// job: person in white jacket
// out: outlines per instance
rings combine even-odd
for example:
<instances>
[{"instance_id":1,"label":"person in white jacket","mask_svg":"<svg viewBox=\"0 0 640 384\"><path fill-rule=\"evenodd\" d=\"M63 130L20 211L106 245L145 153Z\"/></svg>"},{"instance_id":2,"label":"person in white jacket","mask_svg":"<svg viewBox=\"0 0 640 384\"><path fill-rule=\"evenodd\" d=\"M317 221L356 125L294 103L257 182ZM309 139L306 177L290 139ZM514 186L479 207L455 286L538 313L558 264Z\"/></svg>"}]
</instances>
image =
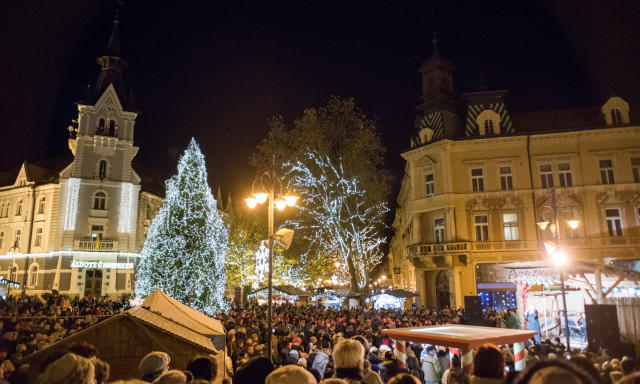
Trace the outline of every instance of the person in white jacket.
<instances>
[{"instance_id":1,"label":"person in white jacket","mask_svg":"<svg viewBox=\"0 0 640 384\"><path fill-rule=\"evenodd\" d=\"M436 384L440 383L442 372L441 366L438 360L435 356L436 349L435 346L429 346L427 349L427 353L423 356L422 370L424 373L425 384Z\"/></svg>"}]
</instances>

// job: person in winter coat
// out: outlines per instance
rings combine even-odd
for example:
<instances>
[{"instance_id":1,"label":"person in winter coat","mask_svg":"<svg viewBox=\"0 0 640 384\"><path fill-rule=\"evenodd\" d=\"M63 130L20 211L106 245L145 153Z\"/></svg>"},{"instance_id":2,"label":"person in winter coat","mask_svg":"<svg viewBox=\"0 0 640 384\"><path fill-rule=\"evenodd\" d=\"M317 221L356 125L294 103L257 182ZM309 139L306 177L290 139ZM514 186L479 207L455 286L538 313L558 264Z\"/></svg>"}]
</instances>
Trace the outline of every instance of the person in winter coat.
<instances>
[{"instance_id":1,"label":"person in winter coat","mask_svg":"<svg viewBox=\"0 0 640 384\"><path fill-rule=\"evenodd\" d=\"M424 374L420 368L420 364L418 360L414 351L410 347L407 351L407 367L410 374L414 376L420 380L420 382L424 382Z\"/></svg>"},{"instance_id":2,"label":"person in winter coat","mask_svg":"<svg viewBox=\"0 0 640 384\"><path fill-rule=\"evenodd\" d=\"M335 365L335 377L345 380L348 384L362 384L362 375L364 368L364 348L360 342L351 339L347 339L339 342L335 347L333 353L333 358Z\"/></svg>"},{"instance_id":3,"label":"person in winter coat","mask_svg":"<svg viewBox=\"0 0 640 384\"><path fill-rule=\"evenodd\" d=\"M439 384L441 379L442 373L441 366L438 360L435 356L436 347L432 346L429 346L426 351L427 353L423 355L422 371L423 371L426 384Z\"/></svg>"},{"instance_id":4,"label":"person in winter coat","mask_svg":"<svg viewBox=\"0 0 640 384\"><path fill-rule=\"evenodd\" d=\"M371 366L372 371L376 372L380 372L381 367L380 365L382 362L378 355L378 349L374 345L370 350L368 354L367 359L369 362Z\"/></svg>"},{"instance_id":5,"label":"person in winter coat","mask_svg":"<svg viewBox=\"0 0 640 384\"><path fill-rule=\"evenodd\" d=\"M329 355L328 350L324 348L321 348L316 350L314 359L311 368L317 370L319 373L322 380L324 377L325 370L329 362Z\"/></svg>"},{"instance_id":6,"label":"person in winter coat","mask_svg":"<svg viewBox=\"0 0 640 384\"><path fill-rule=\"evenodd\" d=\"M371 367L371 363L368 361L367 357L369 353L369 344L366 338L360 335L356 335L351 338L360 342L364 349L364 361L363 376L362 383L367 384L383 384L382 380L380 376L377 372L373 371Z\"/></svg>"},{"instance_id":7,"label":"person in winter coat","mask_svg":"<svg viewBox=\"0 0 640 384\"><path fill-rule=\"evenodd\" d=\"M470 384L501 384L504 378L504 360L501 350L496 346L492 344L484 344L477 349L474 358L474 369L473 374L470 378Z\"/></svg>"},{"instance_id":8,"label":"person in winter coat","mask_svg":"<svg viewBox=\"0 0 640 384\"><path fill-rule=\"evenodd\" d=\"M470 384L470 379L467 373L465 373L461 366L461 360L456 353L451 360L451 367L445 371L442 377L442 384Z\"/></svg>"}]
</instances>

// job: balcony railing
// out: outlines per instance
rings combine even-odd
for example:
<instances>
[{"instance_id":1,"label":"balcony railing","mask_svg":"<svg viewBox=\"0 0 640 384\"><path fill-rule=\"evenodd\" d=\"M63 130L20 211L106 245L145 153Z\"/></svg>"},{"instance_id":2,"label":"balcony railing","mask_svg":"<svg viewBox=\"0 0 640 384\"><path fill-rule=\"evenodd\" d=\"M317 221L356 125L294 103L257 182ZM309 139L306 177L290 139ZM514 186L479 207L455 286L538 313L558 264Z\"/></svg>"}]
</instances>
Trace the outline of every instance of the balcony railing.
<instances>
[{"instance_id":1,"label":"balcony railing","mask_svg":"<svg viewBox=\"0 0 640 384\"><path fill-rule=\"evenodd\" d=\"M532 247L532 249L537 249L535 241L503 241L499 242L461 242L424 244L414 245L407 247L407 253L408 257L435 256L439 256L449 254L459 254L472 252L497 251L528 250Z\"/></svg>"},{"instance_id":2,"label":"balcony railing","mask_svg":"<svg viewBox=\"0 0 640 384\"><path fill-rule=\"evenodd\" d=\"M109 252L118 251L118 240L103 239L98 242L89 238L85 238L83 239L75 239L74 244L74 250L79 251L88 251Z\"/></svg>"}]
</instances>

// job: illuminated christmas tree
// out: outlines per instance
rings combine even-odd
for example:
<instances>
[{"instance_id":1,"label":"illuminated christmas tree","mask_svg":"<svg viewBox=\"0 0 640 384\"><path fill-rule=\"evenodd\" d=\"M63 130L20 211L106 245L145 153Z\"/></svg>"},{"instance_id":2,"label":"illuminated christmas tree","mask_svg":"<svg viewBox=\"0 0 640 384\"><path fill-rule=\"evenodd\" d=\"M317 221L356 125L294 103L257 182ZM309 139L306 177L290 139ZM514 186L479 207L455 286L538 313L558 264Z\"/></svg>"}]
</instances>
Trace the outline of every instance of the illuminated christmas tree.
<instances>
[{"instance_id":1,"label":"illuminated christmas tree","mask_svg":"<svg viewBox=\"0 0 640 384\"><path fill-rule=\"evenodd\" d=\"M207 183L207 173L203 155L194 139L179 160L178 174L166 181L166 198L163 205L148 231L147 238L138 263L135 290L137 294L143 297L159 289L181 302L200 311L212 312L224 307L224 294L226 281L225 270L225 257L228 241L228 232L216 208L216 202Z\"/></svg>"}]
</instances>

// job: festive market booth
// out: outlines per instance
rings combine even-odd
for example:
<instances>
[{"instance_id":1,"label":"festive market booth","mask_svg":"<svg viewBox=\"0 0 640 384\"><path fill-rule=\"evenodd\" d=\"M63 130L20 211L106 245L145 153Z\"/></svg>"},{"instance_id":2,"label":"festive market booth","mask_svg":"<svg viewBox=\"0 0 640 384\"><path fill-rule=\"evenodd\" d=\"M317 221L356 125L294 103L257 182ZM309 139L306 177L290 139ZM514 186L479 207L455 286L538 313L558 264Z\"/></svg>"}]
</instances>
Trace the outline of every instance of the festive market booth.
<instances>
[{"instance_id":1,"label":"festive market booth","mask_svg":"<svg viewBox=\"0 0 640 384\"><path fill-rule=\"evenodd\" d=\"M397 356L400 361L406 362L405 348L407 342L421 343L449 347L452 354L457 353L461 358L464 371L470 374L473 372L473 350L486 343L499 345L514 344L515 369L519 371L524 369L525 365L524 342L532 337L537 332L516 330L511 329L450 324L448 325L407 328L385 329L381 332L396 341Z\"/></svg>"},{"instance_id":2,"label":"festive market booth","mask_svg":"<svg viewBox=\"0 0 640 384\"><path fill-rule=\"evenodd\" d=\"M12 280L10 280L4 277L5 276L0 276L0 297L6 298L12 290L15 290L20 289L20 284Z\"/></svg>"},{"instance_id":3,"label":"festive market booth","mask_svg":"<svg viewBox=\"0 0 640 384\"><path fill-rule=\"evenodd\" d=\"M272 291L272 300L274 304L281 304L286 303L303 305L308 303L311 293L289 285L279 285L277 286L273 286ZM264 287L248 294L247 297L250 300L256 300L261 305L267 304L268 298L268 287Z\"/></svg>"},{"instance_id":4,"label":"festive market booth","mask_svg":"<svg viewBox=\"0 0 640 384\"><path fill-rule=\"evenodd\" d=\"M405 308L405 301L409 298L413 298L419 296L412 292L400 289L396 289L394 290L389 290L382 292L374 293L367 297L365 301L367 303L372 303L373 308L386 308L401 309Z\"/></svg>"},{"instance_id":5,"label":"festive market booth","mask_svg":"<svg viewBox=\"0 0 640 384\"><path fill-rule=\"evenodd\" d=\"M225 353L219 353L211 339L220 332L224 335L221 324L218 320L212 319L178 302L157 290L140 306L114 316L67 337L23 359L19 364L30 364L29 382L34 382L40 370L40 365L53 353L62 352L73 342L84 341L94 345L99 351L98 357L110 364L110 380L137 378L139 374L138 366L142 358L152 351L163 351L169 354L171 361L170 365L172 369L184 370L189 360L198 354L214 354L217 360L219 376L216 383L220 382L225 375ZM149 304L153 309L144 304Z\"/></svg>"},{"instance_id":6,"label":"festive market booth","mask_svg":"<svg viewBox=\"0 0 640 384\"><path fill-rule=\"evenodd\" d=\"M351 308L355 308L359 306L359 301L360 295L348 289L339 289L319 288L317 294L311 297L312 302L325 308L338 308L344 306Z\"/></svg>"}]
</instances>

